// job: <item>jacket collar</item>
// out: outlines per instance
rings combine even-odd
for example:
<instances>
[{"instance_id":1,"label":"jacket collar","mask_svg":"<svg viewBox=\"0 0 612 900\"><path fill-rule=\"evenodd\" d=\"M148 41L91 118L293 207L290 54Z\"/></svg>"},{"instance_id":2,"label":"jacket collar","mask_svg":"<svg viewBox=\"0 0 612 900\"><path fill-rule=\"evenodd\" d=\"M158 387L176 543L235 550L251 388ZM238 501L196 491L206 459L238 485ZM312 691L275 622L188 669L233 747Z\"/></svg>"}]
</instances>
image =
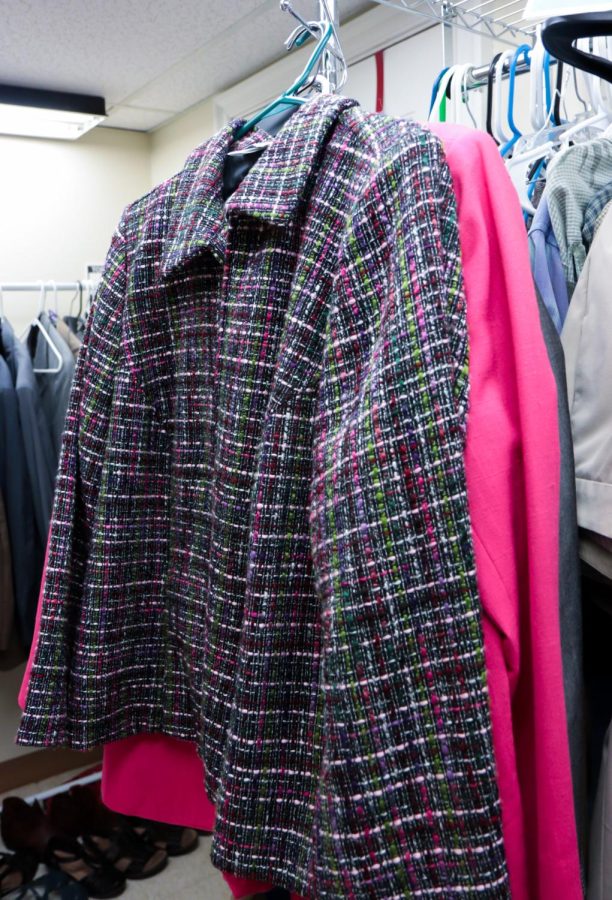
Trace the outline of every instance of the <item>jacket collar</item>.
<instances>
[{"instance_id":1,"label":"jacket collar","mask_svg":"<svg viewBox=\"0 0 612 900\"><path fill-rule=\"evenodd\" d=\"M282 227L295 219L300 203L306 196L311 174L316 170L329 132L343 110L355 105L355 101L333 95L321 95L298 108L243 180L234 194L224 204L222 196L223 170L227 154L234 143L234 133L244 123L243 119L235 119L197 149L188 159L184 170L180 173L177 192L170 214L170 221L162 257L162 273L167 276L207 249L220 263L224 258L230 220L245 215ZM252 132L238 146L242 149L265 138L261 132Z\"/></svg>"}]
</instances>

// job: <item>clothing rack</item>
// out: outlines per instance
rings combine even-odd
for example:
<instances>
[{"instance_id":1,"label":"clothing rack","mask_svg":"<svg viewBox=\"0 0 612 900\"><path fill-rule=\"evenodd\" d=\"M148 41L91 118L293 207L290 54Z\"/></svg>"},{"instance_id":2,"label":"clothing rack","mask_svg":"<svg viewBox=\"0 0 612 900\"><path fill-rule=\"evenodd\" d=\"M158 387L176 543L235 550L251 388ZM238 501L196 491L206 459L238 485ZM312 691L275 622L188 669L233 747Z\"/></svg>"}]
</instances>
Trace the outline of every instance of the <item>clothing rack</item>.
<instances>
[{"instance_id":1,"label":"clothing rack","mask_svg":"<svg viewBox=\"0 0 612 900\"><path fill-rule=\"evenodd\" d=\"M48 280L46 281L24 282L10 282L0 283L0 293L19 292L40 292L41 288L45 287L47 291L52 293L56 291L61 292L84 290L84 291L96 289L96 282L91 281L57 282Z\"/></svg>"},{"instance_id":2,"label":"clothing rack","mask_svg":"<svg viewBox=\"0 0 612 900\"><path fill-rule=\"evenodd\" d=\"M525 0L375 0L378 4L419 16L446 26L452 26L514 46L526 42L533 42L536 26L535 22L526 23L523 18ZM445 60L445 65L449 64L451 60Z\"/></svg>"},{"instance_id":3,"label":"clothing rack","mask_svg":"<svg viewBox=\"0 0 612 900\"><path fill-rule=\"evenodd\" d=\"M338 0L318 0L319 12L319 19L323 22L330 22L334 29L335 35L331 40L336 41L337 30L339 23ZM338 85L338 61L333 53L328 51L323 54L321 62L321 73L327 78L332 90L336 90Z\"/></svg>"},{"instance_id":4,"label":"clothing rack","mask_svg":"<svg viewBox=\"0 0 612 900\"><path fill-rule=\"evenodd\" d=\"M473 68L468 73L465 84L466 90L472 90L483 87L487 83L487 79L490 66L490 62ZM516 75L528 74L531 70L529 66L522 58L516 65ZM501 75L502 79L507 79L509 76L511 64L509 60L504 63ZM551 58L550 63L551 67L557 66L557 60Z\"/></svg>"}]
</instances>

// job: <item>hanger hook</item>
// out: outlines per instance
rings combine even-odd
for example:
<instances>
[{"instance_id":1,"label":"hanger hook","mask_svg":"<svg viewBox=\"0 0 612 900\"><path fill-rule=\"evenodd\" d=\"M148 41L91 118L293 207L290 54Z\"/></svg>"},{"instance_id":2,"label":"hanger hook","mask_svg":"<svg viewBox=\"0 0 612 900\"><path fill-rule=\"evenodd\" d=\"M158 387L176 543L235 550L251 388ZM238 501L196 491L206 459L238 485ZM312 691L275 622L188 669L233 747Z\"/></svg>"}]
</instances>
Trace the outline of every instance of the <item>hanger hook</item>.
<instances>
[{"instance_id":1,"label":"hanger hook","mask_svg":"<svg viewBox=\"0 0 612 900\"><path fill-rule=\"evenodd\" d=\"M307 30L313 37L318 38L318 34L314 29L312 23L307 22L298 12L293 9L290 0L280 0L280 8L282 12L287 12L297 20L303 28Z\"/></svg>"},{"instance_id":2,"label":"hanger hook","mask_svg":"<svg viewBox=\"0 0 612 900\"><path fill-rule=\"evenodd\" d=\"M335 24L331 17L327 0L322 0L326 15L326 21L306 21L292 6L290 0L280 0L280 9L284 12L288 12L300 23L293 31L285 42L286 49L290 50L295 46L301 46L304 42L307 33L316 40L320 40L325 31L327 26L331 26L332 32L332 37L325 49L341 64L342 72L337 89L345 84L347 79L347 65L341 46Z\"/></svg>"},{"instance_id":3,"label":"hanger hook","mask_svg":"<svg viewBox=\"0 0 612 900\"><path fill-rule=\"evenodd\" d=\"M52 306L57 316L58 312L58 293L57 282L53 280L48 281L52 294Z\"/></svg>"},{"instance_id":4,"label":"hanger hook","mask_svg":"<svg viewBox=\"0 0 612 900\"><path fill-rule=\"evenodd\" d=\"M40 286L39 305L39 316L45 310L46 300L46 288L45 284L42 280L38 282Z\"/></svg>"}]
</instances>

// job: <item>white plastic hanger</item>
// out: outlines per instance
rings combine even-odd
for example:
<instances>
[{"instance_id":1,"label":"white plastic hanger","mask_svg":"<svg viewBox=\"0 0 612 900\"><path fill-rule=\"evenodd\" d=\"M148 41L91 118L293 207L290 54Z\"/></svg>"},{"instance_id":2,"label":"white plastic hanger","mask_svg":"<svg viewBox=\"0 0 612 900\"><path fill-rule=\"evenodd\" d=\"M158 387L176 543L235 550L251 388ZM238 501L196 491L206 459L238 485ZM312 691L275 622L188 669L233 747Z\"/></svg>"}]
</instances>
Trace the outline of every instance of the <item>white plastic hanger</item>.
<instances>
[{"instance_id":1,"label":"white plastic hanger","mask_svg":"<svg viewBox=\"0 0 612 900\"><path fill-rule=\"evenodd\" d=\"M612 91L610 83L602 79L598 79L599 94L602 108L608 112L612 121ZM604 57L608 59L612 59L612 38L609 36L600 36L595 39L595 54Z\"/></svg>"},{"instance_id":2,"label":"white plastic hanger","mask_svg":"<svg viewBox=\"0 0 612 900\"><path fill-rule=\"evenodd\" d=\"M454 76L451 85L451 98L450 102L451 118L446 119L457 124L470 125L477 127L476 121L471 111L469 104L469 92L467 88L467 81L473 65L468 63L455 66Z\"/></svg>"},{"instance_id":3,"label":"white plastic hanger","mask_svg":"<svg viewBox=\"0 0 612 900\"><path fill-rule=\"evenodd\" d=\"M543 127L548 115L545 102L544 79L545 75L544 62L546 51L541 39L541 28L538 26L536 42L531 52L530 87L530 116L532 128L537 131Z\"/></svg>"},{"instance_id":4,"label":"white plastic hanger","mask_svg":"<svg viewBox=\"0 0 612 900\"><path fill-rule=\"evenodd\" d=\"M32 328L37 328L42 335L48 346L52 355L57 361L57 366L48 368L32 368L36 374L56 374L62 369L63 361L61 355L55 346L48 332L40 320L40 315L45 311L46 305L46 285L41 281L40 284L40 298L38 315L30 324L21 335L21 340L29 333ZM56 304L57 302L57 288L55 287Z\"/></svg>"},{"instance_id":5,"label":"white plastic hanger","mask_svg":"<svg viewBox=\"0 0 612 900\"><path fill-rule=\"evenodd\" d=\"M464 69L463 64L458 64L453 67L453 75L449 90L450 96L447 103L446 110L447 114L446 116L447 122L456 124L460 121L461 113L460 107L461 103L461 81Z\"/></svg>"},{"instance_id":6,"label":"white plastic hanger","mask_svg":"<svg viewBox=\"0 0 612 900\"><path fill-rule=\"evenodd\" d=\"M585 117L581 117L579 121L566 130L561 138L562 145L566 146L580 136L588 138L592 136L590 132L605 130L612 121L612 97L609 92L609 85L602 89L602 81L591 74L583 73L585 83L591 106L590 114ZM599 55L608 55L607 38L593 38L593 51ZM582 39L576 43L580 49L589 50L589 39Z\"/></svg>"},{"instance_id":7,"label":"white plastic hanger","mask_svg":"<svg viewBox=\"0 0 612 900\"><path fill-rule=\"evenodd\" d=\"M551 124L555 107L556 93L556 87L551 96L551 108L545 111L545 117L541 126L534 134L522 136L515 148L512 157L506 160L506 168L516 188L523 210L530 215L534 215L536 210L529 196L529 172L533 163L538 160L549 159L558 151L560 138L568 128L567 123L557 126ZM563 102L564 84L561 88L560 102ZM542 84L545 74L543 65L541 76Z\"/></svg>"}]
</instances>

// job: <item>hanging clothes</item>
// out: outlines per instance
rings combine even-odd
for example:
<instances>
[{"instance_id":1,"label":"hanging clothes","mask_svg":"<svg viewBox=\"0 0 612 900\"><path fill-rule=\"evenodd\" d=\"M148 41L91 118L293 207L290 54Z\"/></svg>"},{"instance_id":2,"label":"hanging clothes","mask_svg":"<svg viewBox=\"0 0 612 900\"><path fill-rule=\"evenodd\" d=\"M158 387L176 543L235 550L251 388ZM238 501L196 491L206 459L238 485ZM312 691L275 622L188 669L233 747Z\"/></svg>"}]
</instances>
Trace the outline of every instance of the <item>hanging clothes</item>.
<instances>
[{"instance_id":1,"label":"hanging clothes","mask_svg":"<svg viewBox=\"0 0 612 900\"><path fill-rule=\"evenodd\" d=\"M323 96L300 108L222 209L222 170L237 121L195 151L183 173L128 210L116 235L77 369L52 530L39 638L20 735L22 743L85 746L148 729L201 741L209 793L218 807L213 853L217 865L324 898L368 891L390 898L414 884L425 892L450 883L499 899L508 892L491 738L480 621L463 467L467 389L467 335L452 186L437 140L417 126L390 118L381 129L349 101ZM340 836L330 815L344 819ZM140 542L126 556L130 535ZM478 768L463 765L466 752Z\"/></svg>"},{"instance_id":2,"label":"hanging clothes","mask_svg":"<svg viewBox=\"0 0 612 900\"><path fill-rule=\"evenodd\" d=\"M6 651L9 646L12 631L15 605L13 584L11 550L9 531L3 495L0 490L0 652Z\"/></svg>"},{"instance_id":3,"label":"hanging clothes","mask_svg":"<svg viewBox=\"0 0 612 900\"><path fill-rule=\"evenodd\" d=\"M570 299L573 293L586 259L587 251L583 243L582 230L587 209L599 189L603 188L612 181L612 141L606 137L597 139L572 146L559 155L549 167L547 174L546 195L554 232L558 242Z\"/></svg>"},{"instance_id":4,"label":"hanging clothes","mask_svg":"<svg viewBox=\"0 0 612 900\"><path fill-rule=\"evenodd\" d=\"M532 272L535 284L546 309L559 335L567 314L569 303L567 283L561 259L559 246L555 236L549 211L547 197L545 193L539 203L529 231L529 242Z\"/></svg>"},{"instance_id":5,"label":"hanging clothes","mask_svg":"<svg viewBox=\"0 0 612 900\"><path fill-rule=\"evenodd\" d=\"M58 332L65 341L74 357L75 363L82 344L81 339L75 334L64 320L60 318L55 318L54 323Z\"/></svg>"},{"instance_id":6,"label":"hanging clothes","mask_svg":"<svg viewBox=\"0 0 612 900\"><path fill-rule=\"evenodd\" d=\"M559 653L550 650L558 641L557 586L551 576L557 541L550 525L554 518L554 497L559 495L558 445L555 390L538 327L537 306L525 300L532 292L524 248L524 231L511 186L491 141L457 127L435 127L443 141L457 193L470 340L471 409L467 424L466 469L472 526L487 543L475 542L478 579L485 615L485 645L504 833L513 898L578 898L582 896L571 795L572 783L567 750L568 730L564 716L563 682ZM140 785L141 801L128 786L142 778L143 766L158 772L159 737L142 736L105 747L104 794L106 804L126 813L136 813L143 802L148 815L162 819L178 811L157 800L152 783ZM519 685L527 684L534 697L551 697L546 719L549 744L538 735L538 717L512 701ZM204 798L204 792L189 776L177 757L171 769L177 795ZM580 634L574 623L578 595L568 597L562 611L574 640L565 651L571 663ZM203 802L184 823L211 829L215 819ZM244 897L271 886L229 879L235 897ZM530 556L531 594L527 595L517 579L525 553ZM524 617L530 620L532 650L521 649ZM514 448L528 447L531 478L520 473L525 457ZM563 566L576 555L564 545ZM564 569L559 581L564 585L575 577ZM560 849L558 859L547 852L552 842ZM475 191L475 172L480 173L481 190ZM539 621L530 611L531 601L539 612ZM539 794L526 786L538 782ZM576 675L569 665L570 686ZM502 493L511 489L510 502ZM490 259L502 261L490 267ZM548 765L553 754L556 766Z\"/></svg>"},{"instance_id":7,"label":"hanging clothes","mask_svg":"<svg viewBox=\"0 0 612 900\"><path fill-rule=\"evenodd\" d=\"M612 201L612 180L596 192L586 209L583 222L582 231L582 238L585 249L588 253L592 244L595 235L604 219Z\"/></svg>"},{"instance_id":8,"label":"hanging clothes","mask_svg":"<svg viewBox=\"0 0 612 900\"><path fill-rule=\"evenodd\" d=\"M493 144L484 136L446 125L435 129L443 141L456 192L469 332L471 392L465 455L466 472L479 589L483 604L485 650L503 830L513 900L581 898L580 876L571 798L572 784L568 754L559 640L558 585L554 580L555 561L559 555L554 523L559 517L560 475L555 390L539 327L524 246L524 230L513 189ZM159 735L143 734L105 745L103 789L105 804L121 812L212 831L216 813L203 788L204 773L194 744ZM226 876L235 897L246 897L272 885ZM566 598L562 613L579 642L579 630L572 625L571 598ZM576 555L564 545L558 562L563 566ZM532 695L531 714L515 699ZM562 570L560 584L572 583L572 573ZM20 700L23 706L29 677L27 672ZM575 653L571 645L563 649L566 658Z\"/></svg>"},{"instance_id":9,"label":"hanging clothes","mask_svg":"<svg viewBox=\"0 0 612 900\"><path fill-rule=\"evenodd\" d=\"M49 427L42 408L38 391L38 387L27 348L17 338L9 322L5 319L2 323L2 337L5 358L8 364L17 396L20 425L39 542L43 548L45 544L51 518L57 461L57 457L54 451Z\"/></svg>"},{"instance_id":10,"label":"hanging clothes","mask_svg":"<svg viewBox=\"0 0 612 900\"><path fill-rule=\"evenodd\" d=\"M589 874L587 900L608 900L612 895L612 756L610 747L612 736L612 723L605 736L600 775L593 814L590 839Z\"/></svg>"},{"instance_id":11,"label":"hanging clothes","mask_svg":"<svg viewBox=\"0 0 612 900\"><path fill-rule=\"evenodd\" d=\"M12 373L4 355L0 354L0 490L4 498L10 546L16 622L21 643L27 648L32 642L39 590L43 566L44 546L36 527L35 510L32 487L29 476L29 469L22 431L19 404ZM3 354L6 345L11 346L14 337L7 322L3 319L1 329Z\"/></svg>"},{"instance_id":12,"label":"hanging clothes","mask_svg":"<svg viewBox=\"0 0 612 900\"><path fill-rule=\"evenodd\" d=\"M605 217L595 237L573 297L561 338L565 354L568 382L568 398L573 432L579 526L583 529L580 551L583 559L608 578L612 578L612 454L609 429L612 425L612 406L605 386L612 361L611 330L611 316L609 284L612 261L612 208Z\"/></svg>"},{"instance_id":13,"label":"hanging clothes","mask_svg":"<svg viewBox=\"0 0 612 900\"><path fill-rule=\"evenodd\" d=\"M61 361L61 366L57 372L43 372L36 374L36 369L54 369L58 364L58 360L38 328L33 327L27 339L28 346L36 376L41 407L47 423L55 455L55 468L58 462L65 420L75 368L75 359L72 351L53 323L48 313L44 311L39 314L39 319Z\"/></svg>"},{"instance_id":14,"label":"hanging clothes","mask_svg":"<svg viewBox=\"0 0 612 900\"><path fill-rule=\"evenodd\" d=\"M610 591L612 580L612 532L609 503L612 496L612 455L609 438L610 404L606 389L612 337L609 299L612 229L612 209L604 191L596 196L589 223L590 249L576 287L561 337L568 375L567 393L572 424L576 465L576 487L580 533L580 555L587 565L585 576L587 602L600 604L609 615L612 610ZM594 779L598 785L592 817L587 900L606 900L612 889L612 869L610 865L612 850L612 758L610 754L610 725L605 737L598 779ZM591 700L593 726L591 740L597 747L597 728L603 715L609 718L609 705L600 689ZM599 633L605 636L608 623L599 611Z\"/></svg>"}]
</instances>

